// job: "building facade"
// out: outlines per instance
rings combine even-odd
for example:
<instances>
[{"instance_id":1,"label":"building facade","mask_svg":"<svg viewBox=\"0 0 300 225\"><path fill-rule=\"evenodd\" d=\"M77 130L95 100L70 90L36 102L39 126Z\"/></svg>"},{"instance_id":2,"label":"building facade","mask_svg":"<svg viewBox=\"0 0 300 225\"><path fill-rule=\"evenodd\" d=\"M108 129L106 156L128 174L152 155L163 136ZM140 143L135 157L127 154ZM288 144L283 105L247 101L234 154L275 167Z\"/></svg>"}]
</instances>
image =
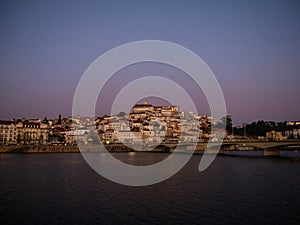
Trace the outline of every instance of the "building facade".
<instances>
[{"instance_id":1,"label":"building facade","mask_svg":"<svg viewBox=\"0 0 300 225\"><path fill-rule=\"evenodd\" d=\"M0 144L2 145L19 144L46 144L48 140L49 136L49 125L45 123L39 122L30 122L27 120L21 120L3 121L4 120L0 121Z\"/></svg>"}]
</instances>

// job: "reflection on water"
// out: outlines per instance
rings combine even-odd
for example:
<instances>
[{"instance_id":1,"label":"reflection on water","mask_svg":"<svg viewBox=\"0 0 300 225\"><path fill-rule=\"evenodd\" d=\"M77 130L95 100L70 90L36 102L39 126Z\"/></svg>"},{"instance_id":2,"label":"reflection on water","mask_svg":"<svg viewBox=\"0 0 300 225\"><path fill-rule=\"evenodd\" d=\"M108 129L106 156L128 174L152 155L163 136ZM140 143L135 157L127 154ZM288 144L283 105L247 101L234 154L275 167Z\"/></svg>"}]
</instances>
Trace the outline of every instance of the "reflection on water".
<instances>
[{"instance_id":1,"label":"reflection on water","mask_svg":"<svg viewBox=\"0 0 300 225\"><path fill-rule=\"evenodd\" d=\"M154 164L162 161L168 157L169 155L170 154L163 153L159 153L143 152L145 153L137 152L129 152L127 153L112 153L113 156L120 161L131 165L141 166L145 166ZM140 157L141 155L142 153L144 156L145 157Z\"/></svg>"},{"instance_id":2,"label":"reflection on water","mask_svg":"<svg viewBox=\"0 0 300 225\"><path fill-rule=\"evenodd\" d=\"M202 155L195 155L186 166L173 177L161 183L144 187L128 187L113 183L101 177L88 166L80 154L71 154L0 154L0 218L1 224L296 224L300 219L298 210L300 203L300 162L282 158L244 157L238 157L218 156L211 166L205 171L200 173L197 169ZM146 165L163 160L169 154L161 153L118 153L114 156L125 162L137 165Z\"/></svg>"}]
</instances>

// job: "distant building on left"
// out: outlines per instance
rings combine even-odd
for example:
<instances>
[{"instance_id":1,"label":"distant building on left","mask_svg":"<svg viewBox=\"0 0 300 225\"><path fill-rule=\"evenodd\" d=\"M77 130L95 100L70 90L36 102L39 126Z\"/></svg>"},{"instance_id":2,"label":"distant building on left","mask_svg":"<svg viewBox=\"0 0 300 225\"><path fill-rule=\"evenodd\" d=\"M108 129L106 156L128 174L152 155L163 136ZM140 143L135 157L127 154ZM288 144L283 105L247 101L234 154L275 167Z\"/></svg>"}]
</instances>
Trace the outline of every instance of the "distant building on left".
<instances>
[{"instance_id":1,"label":"distant building on left","mask_svg":"<svg viewBox=\"0 0 300 225\"><path fill-rule=\"evenodd\" d=\"M46 121L34 120L28 120L22 119L24 120L14 120L8 121L4 120L0 120L0 145L19 144L46 144L49 138L49 125Z\"/></svg>"}]
</instances>

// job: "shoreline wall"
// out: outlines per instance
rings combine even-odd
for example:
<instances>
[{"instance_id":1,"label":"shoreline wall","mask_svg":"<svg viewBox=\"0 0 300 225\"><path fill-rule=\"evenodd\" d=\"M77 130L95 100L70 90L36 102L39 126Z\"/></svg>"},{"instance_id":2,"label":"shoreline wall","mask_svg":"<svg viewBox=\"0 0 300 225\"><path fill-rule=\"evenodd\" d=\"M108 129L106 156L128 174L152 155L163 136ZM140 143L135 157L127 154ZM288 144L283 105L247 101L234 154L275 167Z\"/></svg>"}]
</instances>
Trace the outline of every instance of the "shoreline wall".
<instances>
[{"instance_id":1,"label":"shoreline wall","mask_svg":"<svg viewBox=\"0 0 300 225\"><path fill-rule=\"evenodd\" d=\"M80 151L77 145L55 145L51 146L41 145L28 145L24 146L20 145L13 145L9 146L0 146L0 153L79 153ZM130 149L125 146L105 146L108 151L111 152L127 152L131 151ZM86 153L87 152L99 152L99 148L95 147L88 146Z\"/></svg>"}]
</instances>

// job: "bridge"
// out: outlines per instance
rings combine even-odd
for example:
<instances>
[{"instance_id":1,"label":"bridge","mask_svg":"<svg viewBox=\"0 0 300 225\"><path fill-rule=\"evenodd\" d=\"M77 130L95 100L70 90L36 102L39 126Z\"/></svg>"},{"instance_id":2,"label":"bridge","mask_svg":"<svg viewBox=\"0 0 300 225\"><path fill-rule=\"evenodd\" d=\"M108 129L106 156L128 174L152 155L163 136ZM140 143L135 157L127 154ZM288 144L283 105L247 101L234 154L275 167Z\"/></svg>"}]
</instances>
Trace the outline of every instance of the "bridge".
<instances>
[{"instance_id":1,"label":"bridge","mask_svg":"<svg viewBox=\"0 0 300 225\"><path fill-rule=\"evenodd\" d=\"M216 142L212 142L206 143L208 142L188 143L178 143L180 144L172 143L162 143L159 147L169 149L171 153L176 148L182 149L182 151L190 151L195 150L195 152L202 152L206 151L208 153L217 154L223 154L227 150L233 147L238 146L248 147L252 147L256 150L263 151L263 156L275 156L280 155L280 151L287 147L298 146L300 147L300 140L277 141L254 141L248 140L250 141L232 141ZM196 143L196 148L195 146ZM237 150L239 149L234 149Z\"/></svg>"}]
</instances>

